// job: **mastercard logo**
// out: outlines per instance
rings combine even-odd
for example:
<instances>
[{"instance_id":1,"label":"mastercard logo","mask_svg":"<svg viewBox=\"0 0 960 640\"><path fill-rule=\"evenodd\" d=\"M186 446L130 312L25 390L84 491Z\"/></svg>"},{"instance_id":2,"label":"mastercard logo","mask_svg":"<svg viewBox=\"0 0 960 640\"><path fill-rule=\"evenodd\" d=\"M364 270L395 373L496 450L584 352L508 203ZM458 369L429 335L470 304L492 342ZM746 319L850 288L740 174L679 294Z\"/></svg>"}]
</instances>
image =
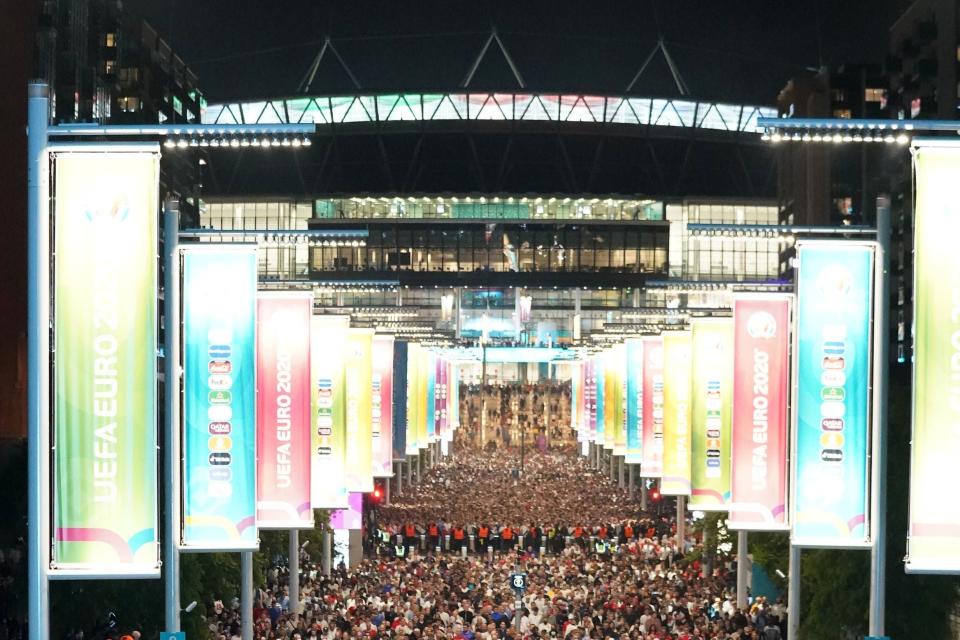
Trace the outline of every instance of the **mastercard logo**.
<instances>
[{"instance_id":1,"label":"mastercard logo","mask_svg":"<svg viewBox=\"0 0 960 640\"><path fill-rule=\"evenodd\" d=\"M825 449L840 449L844 446L845 438L842 432L834 431L829 432L823 432L820 437L820 446Z\"/></svg>"},{"instance_id":2,"label":"mastercard logo","mask_svg":"<svg viewBox=\"0 0 960 640\"><path fill-rule=\"evenodd\" d=\"M750 315L747 322L747 332L752 338L765 339L774 337L777 328L776 321L773 315L765 311L757 311Z\"/></svg>"}]
</instances>

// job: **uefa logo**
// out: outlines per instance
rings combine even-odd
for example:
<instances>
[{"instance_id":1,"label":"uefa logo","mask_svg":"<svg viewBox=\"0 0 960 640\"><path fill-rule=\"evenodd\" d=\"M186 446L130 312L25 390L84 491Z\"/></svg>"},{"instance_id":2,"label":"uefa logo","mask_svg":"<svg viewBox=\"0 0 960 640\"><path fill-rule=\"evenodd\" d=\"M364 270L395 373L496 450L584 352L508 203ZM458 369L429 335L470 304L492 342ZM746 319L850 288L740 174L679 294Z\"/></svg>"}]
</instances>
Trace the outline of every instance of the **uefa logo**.
<instances>
[{"instance_id":1,"label":"uefa logo","mask_svg":"<svg viewBox=\"0 0 960 640\"><path fill-rule=\"evenodd\" d=\"M818 274L816 288L823 298L822 302L835 302L840 300L845 297L853 286L853 278L849 270L840 265L831 265L826 267Z\"/></svg>"},{"instance_id":2,"label":"uefa logo","mask_svg":"<svg viewBox=\"0 0 960 640\"><path fill-rule=\"evenodd\" d=\"M84 208L84 213L88 222L99 224L117 224L125 221L129 214L129 206L125 198L116 198L107 205L100 203L92 204Z\"/></svg>"},{"instance_id":3,"label":"uefa logo","mask_svg":"<svg viewBox=\"0 0 960 640\"><path fill-rule=\"evenodd\" d=\"M747 330L749 335L754 338L772 338L776 332L776 321L773 315L765 311L758 311L750 315L747 325Z\"/></svg>"}]
</instances>

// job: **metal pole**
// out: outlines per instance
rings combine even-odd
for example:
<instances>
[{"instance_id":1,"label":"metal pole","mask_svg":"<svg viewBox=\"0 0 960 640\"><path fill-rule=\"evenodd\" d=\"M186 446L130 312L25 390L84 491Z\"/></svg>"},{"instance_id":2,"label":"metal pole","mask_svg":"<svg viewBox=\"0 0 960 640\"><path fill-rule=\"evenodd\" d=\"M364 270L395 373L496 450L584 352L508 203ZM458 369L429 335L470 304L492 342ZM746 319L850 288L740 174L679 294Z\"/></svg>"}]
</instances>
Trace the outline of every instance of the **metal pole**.
<instances>
[{"instance_id":1,"label":"metal pole","mask_svg":"<svg viewBox=\"0 0 960 640\"><path fill-rule=\"evenodd\" d=\"M677 496L676 502L677 512L676 516L677 520L676 525L676 531L678 551L681 555L685 555L685 496Z\"/></svg>"},{"instance_id":2,"label":"metal pole","mask_svg":"<svg viewBox=\"0 0 960 640\"><path fill-rule=\"evenodd\" d=\"M611 482L616 482L616 457L611 449L609 456L610 466L610 476Z\"/></svg>"},{"instance_id":3,"label":"metal pole","mask_svg":"<svg viewBox=\"0 0 960 640\"><path fill-rule=\"evenodd\" d=\"M742 609L746 609L748 605L747 583L748 541L748 536L747 531L739 530L737 536L737 606Z\"/></svg>"},{"instance_id":4,"label":"metal pole","mask_svg":"<svg viewBox=\"0 0 960 640\"><path fill-rule=\"evenodd\" d=\"M880 245L877 257L877 270L875 299L876 303L874 335L874 374L873 413L874 433L871 464L871 483L873 487L871 501L873 544L871 550L869 620L869 635L878 637L885 636L886 531L887 431L888 347L888 315L887 282L889 271L890 215L890 199L886 194L877 197L877 239Z\"/></svg>"},{"instance_id":5,"label":"metal pole","mask_svg":"<svg viewBox=\"0 0 960 640\"><path fill-rule=\"evenodd\" d=\"M636 465L632 464L628 465L629 471L628 477L629 491L629 497L632 501L635 497L636 491L635 483L635 479Z\"/></svg>"},{"instance_id":6,"label":"metal pole","mask_svg":"<svg viewBox=\"0 0 960 640\"><path fill-rule=\"evenodd\" d=\"M178 242L179 226L179 199L169 198L164 201L164 303L165 325L164 364L165 434L164 470L166 481L166 512L164 549L165 629L170 632L180 631L181 596L180 591L180 562L178 544L180 537L180 397L181 368L180 363L180 269Z\"/></svg>"},{"instance_id":7,"label":"metal pole","mask_svg":"<svg viewBox=\"0 0 960 640\"><path fill-rule=\"evenodd\" d=\"M641 476L640 481L641 510L646 511L648 507L647 500L647 490L645 480Z\"/></svg>"},{"instance_id":8,"label":"metal pole","mask_svg":"<svg viewBox=\"0 0 960 640\"><path fill-rule=\"evenodd\" d=\"M397 491L398 496L403 494L403 460L395 463L396 465Z\"/></svg>"},{"instance_id":9,"label":"metal pole","mask_svg":"<svg viewBox=\"0 0 960 640\"><path fill-rule=\"evenodd\" d=\"M618 456L618 486L621 490L625 488L625 461L624 456Z\"/></svg>"},{"instance_id":10,"label":"metal pole","mask_svg":"<svg viewBox=\"0 0 960 640\"><path fill-rule=\"evenodd\" d=\"M322 535L322 544L321 569L324 576L331 576L332 560L332 532L328 529L324 529Z\"/></svg>"},{"instance_id":11,"label":"metal pole","mask_svg":"<svg viewBox=\"0 0 960 640\"><path fill-rule=\"evenodd\" d=\"M49 110L48 85L37 82L28 85L28 212L27 233L28 277L27 364L28 508L28 625L29 640L47 640L49 636L49 583L48 572L50 560L49 509L49 349L50 314L49 293L50 250L49 243L49 174L47 150L47 130Z\"/></svg>"},{"instance_id":12,"label":"metal pole","mask_svg":"<svg viewBox=\"0 0 960 640\"><path fill-rule=\"evenodd\" d=\"M789 555L787 609L787 639L792 640L798 640L798 632L800 624L801 576L801 549L791 543Z\"/></svg>"},{"instance_id":13,"label":"metal pole","mask_svg":"<svg viewBox=\"0 0 960 640\"><path fill-rule=\"evenodd\" d=\"M387 477L384 482L384 506L389 506L390 504L391 492L392 478Z\"/></svg>"},{"instance_id":14,"label":"metal pole","mask_svg":"<svg viewBox=\"0 0 960 640\"><path fill-rule=\"evenodd\" d=\"M289 612L295 616L299 616L300 608L299 553L300 551L298 530L289 530Z\"/></svg>"},{"instance_id":15,"label":"metal pole","mask_svg":"<svg viewBox=\"0 0 960 640\"><path fill-rule=\"evenodd\" d=\"M241 634L242 640L253 640L253 552L248 551L246 552L241 552Z\"/></svg>"}]
</instances>

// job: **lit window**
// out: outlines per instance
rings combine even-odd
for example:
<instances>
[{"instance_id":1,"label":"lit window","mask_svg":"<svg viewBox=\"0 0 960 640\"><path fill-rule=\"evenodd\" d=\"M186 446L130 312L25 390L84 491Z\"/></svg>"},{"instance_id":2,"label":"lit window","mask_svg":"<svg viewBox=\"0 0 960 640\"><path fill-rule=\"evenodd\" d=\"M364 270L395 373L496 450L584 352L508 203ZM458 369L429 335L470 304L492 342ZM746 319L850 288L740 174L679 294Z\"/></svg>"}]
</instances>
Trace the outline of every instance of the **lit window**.
<instances>
[{"instance_id":1,"label":"lit window","mask_svg":"<svg viewBox=\"0 0 960 640\"><path fill-rule=\"evenodd\" d=\"M833 112L833 116L836 118L847 119L852 119L852 113L850 109L835 109Z\"/></svg>"},{"instance_id":2,"label":"lit window","mask_svg":"<svg viewBox=\"0 0 960 640\"><path fill-rule=\"evenodd\" d=\"M112 60L107 60L104 64L104 71L106 75L113 75L115 72L115 68L116 62Z\"/></svg>"},{"instance_id":3,"label":"lit window","mask_svg":"<svg viewBox=\"0 0 960 640\"><path fill-rule=\"evenodd\" d=\"M118 106L121 111L128 112L135 112L140 110L140 101L138 97L132 96L127 96L118 98Z\"/></svg>"},{"instance_id":4,"label":"lit window","mask_svg":"<svg viewBox=\"0 0 960 640\"><path fill-rule=\"evenodd\" d=\"M106 33L105 38L105 46L109 48L115 47L115 34L111 32L110 33Z\"/></svg>"},{"instance_id":5,"label":"lit window","mask_svg":"<svg viewBox=\"0 0 960 640\"><path fill-rule=\"evenodd\" d=\"M882 102L884 98L885 89L875 88L866 88L865 91L865 96L864 98L866 102Z\"/></svg>"}]
</instances>

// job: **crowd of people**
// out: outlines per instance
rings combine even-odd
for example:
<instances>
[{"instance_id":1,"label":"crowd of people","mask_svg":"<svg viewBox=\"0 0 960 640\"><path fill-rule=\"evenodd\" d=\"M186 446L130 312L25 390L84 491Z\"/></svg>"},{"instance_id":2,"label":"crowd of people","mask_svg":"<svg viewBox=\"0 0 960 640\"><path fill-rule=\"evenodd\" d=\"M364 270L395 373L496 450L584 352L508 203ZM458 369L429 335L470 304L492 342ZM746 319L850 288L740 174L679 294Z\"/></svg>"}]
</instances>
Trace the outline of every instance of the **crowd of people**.
<instances>
[{"instance_id":1,"label":"crowd of people","mask_svg":"<svg viewBox=\"0 0 960 640\"><path fill-rule=\"evenodd\" d=\"M468 452L438 463L423 476L420 483L409 488L390 505L376 509L377 526L392 536L401 535L408 539L412 526L418 535L452 535L459 529L479 542L482 529L488 529L487 538L496 539L509 529L510 540L519 540L519 536L532 533L538 542L552 530L561 543L568 535L578 538L603 533L604 538L622 537L628 527L637 535L653 527L660 536L670 533L666 520L655 521L639 509L639 498L630 499L627 491L619 488L568 448L544 453L537 450L525 451L522 455L515 449Z\"/></svg>"},{"instance_id":2,"label":"crowd of people","mask_svg":"<svg viewBox=\"0 0 960 640\"><path fill-rule=\"evenodd\" d=\"M348 569L342 564L326 576L301 550L300 613L292 612L284 568L272 569L255 597L255 639L260 640L447 640L529 640L543 638L622 640L782 640L785 628L783 603L756 598L748 609L736 608L735 569L728 559L709 570L677 546L673 519L641 511L639 503L571 451L527 454L522 475L515 473L520 463L515 450L501 450L496 453L467 451L434 466L416 486L406 488L393 504L376 508L365 525L372 544L361 563ZM238 603L217 603L217 612L209 621L214 640L235 640L239 630ZM459 530L474 537L473 553L446 552L443 537ZM526 589L518 593L512 586L512 575L525 573ZM493 551L485 553L480 541L481 528L488 531ZM503 542L506 529L515 533L510 544Z\"/></svg>"},{"instance_id":3,"label":"crowd of people","mask_svg":"<svg viewBox=\"0 0 960 640\"><path fill-rule=\"evenodd\" d=\"M571 387L569 382L562 383L547 381L535 383L506 383L479 385L461 384L460 428L456 437L475 448L497 448L519 446L521 438L526 438L528 445L538 446L543 449L550 445L564 445L573 443L573 433L569 428L571 404Z\"/></svg>"}]
</instances>

